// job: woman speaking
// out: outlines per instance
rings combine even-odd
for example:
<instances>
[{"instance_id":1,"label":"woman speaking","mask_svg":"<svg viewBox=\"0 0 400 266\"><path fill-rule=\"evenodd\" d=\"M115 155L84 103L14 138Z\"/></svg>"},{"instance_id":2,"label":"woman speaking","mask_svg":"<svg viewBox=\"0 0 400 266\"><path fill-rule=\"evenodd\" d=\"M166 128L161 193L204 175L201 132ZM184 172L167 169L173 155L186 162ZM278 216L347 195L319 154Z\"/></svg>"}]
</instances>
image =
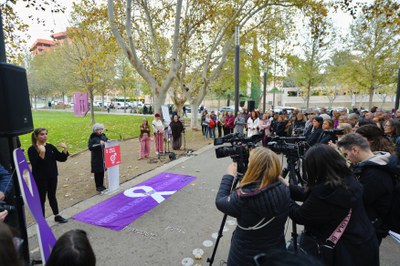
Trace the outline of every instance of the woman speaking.
<instances>
[{"instance_id":1,"label":"woman speaking","mask_svg":"<svg viewBox=\"0 0 400 266\"><path fill-rule=\"evenodd\" d=\"M231 191L231 187L235 177L237 169L236 163L232 163L227 170L227 174L223 176L216 200L216 205L219 210L228 215L236 218L238 224L232 237L228 260L228 265L254 265L254 256L272 249L285 249L284 226L288 216L290 198L288 189L278 180L281 173L281 165L278 157L275 153L268 149L263 147L258 147L251 151L249 159L249 166L245 174L238 187Z\"/></svg>"},{"instance_id":2,"label":"woman speaking","mask_svg":"<svg viewBox=\"0 0 400 266\"><path fill-rule=\"evenodd\" d=\"M58 146L64 149L61 153L54 145L47 143L48 137L48 131L44 128L36 128L32 134L32 146L29 147L28 152L28 156L32 167L32 171L38 190L43 214L45 217L45 209L46 193L49 200L50 206L55 216L55 221L61 223L66 223L67 219L63 218L59 213L58 203L56 198L56 194L58 179L58 170L56 161L65 162L69 155L67 147L65 143L60 143Z\"/></svg>"}]
</instances>

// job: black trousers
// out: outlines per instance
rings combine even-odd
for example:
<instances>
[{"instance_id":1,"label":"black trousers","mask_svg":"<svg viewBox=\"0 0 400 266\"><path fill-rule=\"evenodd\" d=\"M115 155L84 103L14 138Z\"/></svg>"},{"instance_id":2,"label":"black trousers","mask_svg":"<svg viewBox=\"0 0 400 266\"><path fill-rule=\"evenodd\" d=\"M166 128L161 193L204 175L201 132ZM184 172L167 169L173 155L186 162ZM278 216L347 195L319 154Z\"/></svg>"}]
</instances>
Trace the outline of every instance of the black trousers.
<instances>
[{"instance_id":1,"label":"black trousers","mask_svg":"<svg viewBox=\"0 0 400 266\"><path fill-rule=\"evenodd\" d=\"M55 215L59 214L58 203L56 197L56 193L58 180L57 176L53 178L42 178L35 180L38 189L42 210L44 218L45 216L45 207L46 195L47 195L51 209L52 209L54 215Z\"/></svg>"},{"instance_id":2,"label":"black trousers","mask_svg":"<svg viewBox=\"0 0 400 266\"><path fill-rule=\"evenodd\" d=\"M96 186L96 188L101 187L103 187L104 177L104 172L100 172L98 173L94 173L94 177Z\"/></svg>"}]
</instances>

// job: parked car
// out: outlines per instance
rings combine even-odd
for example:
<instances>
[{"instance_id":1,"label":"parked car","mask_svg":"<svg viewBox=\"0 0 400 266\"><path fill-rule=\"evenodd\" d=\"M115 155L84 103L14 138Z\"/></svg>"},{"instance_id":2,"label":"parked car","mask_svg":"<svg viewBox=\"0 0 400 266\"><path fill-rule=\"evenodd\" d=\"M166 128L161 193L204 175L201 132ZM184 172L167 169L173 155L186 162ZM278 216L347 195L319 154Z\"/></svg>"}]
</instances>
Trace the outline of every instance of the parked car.
<instances>
[{"instance_id":1,"label":"parked car","mask_svg":"<svg viewBox=\"0 0 400 266\"><path fill-rule=\"evenodd\" d=\"M295 107L283 106L284 107L278 106L276 106L273 111L276 113L285 112L286 114L290 114L293 110L297 109Z\"/></svg>"},{"instance_id":2,"label":"parked car","mask_svg":"<svg viewBox=\"0 0 400 266\"><path fill-rule=\"evenodd\" d=\"M342 112L340 111L345 110L348 115L350 112L348 108L344 107L336 107L332 110L335 110L337 112Z\"/></svg>"},{"instance_id":3,"label":"parked car","mask_svg":"<svg viewBox=\"0 0 400 266\"><path fill-rule=\"evenodd\" d=\"M223 106L219 108L218 111L221 112L229 112L229 111L233 113L234 113L235 109L235 107L233 106Z\"/></svg>"}]
</instances>

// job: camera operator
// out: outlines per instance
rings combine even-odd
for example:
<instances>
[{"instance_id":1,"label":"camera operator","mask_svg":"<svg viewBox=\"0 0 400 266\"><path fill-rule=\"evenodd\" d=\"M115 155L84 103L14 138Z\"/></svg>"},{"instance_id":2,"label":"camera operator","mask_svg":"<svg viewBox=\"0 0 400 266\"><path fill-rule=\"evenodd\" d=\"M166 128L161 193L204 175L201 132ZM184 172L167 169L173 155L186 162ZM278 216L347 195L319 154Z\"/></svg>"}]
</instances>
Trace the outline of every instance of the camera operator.
<instances>
[{"instance_id":1,"label":"camera operator","mask_svg":"<svg viewBox=\"0 0 400 266\"><path fill-rule=\"evenodd\" d=\"M281 165L278 156L272 151L263 147L258 147L250 152L248 169L245 174L238 187L231 192L231 188L237 173L237 167L236 163L232 163L227 170L227 174L223 176L219 190L216 199L216 205L219 210L226 214L236 218L238 224L232 238L227 265L253 265L253 257L261 253L273 249L285 250L284 226L287 219L289 207L289 190L278 180L281 173Z\"/></svg>"},{"instance_id":2,"label":"camera operator","mask_svg":"<svg viewBox=\"0 0 400 266\"><path fill-rule=\"evenodd\" d=\"M362 187L353 176L351 170L347 167L345 159L334 149L325 144L317 144L307 151L305 159L305 171L308 177L306 189L289 183L281 177L282 182L289 186L292 200L303 201L303 205L298 205L295 201L291 201L289 216L296 223L304 225L306 235L310 235L326 245L333 247L333 249L323 249L325 254L331 253L332 260L324 259L325 265L379 265L379 252L378 243L371 224L368 218L362 201L363 193ZM333 233L338 231L340 224L344 235L338 236ZM335 246L332 238L333 234L338 240ZM348 217L346 225L342 227L346 222L344 217ZM300 251L303 244L300 240Z\"/></svg>"}]
</instances>

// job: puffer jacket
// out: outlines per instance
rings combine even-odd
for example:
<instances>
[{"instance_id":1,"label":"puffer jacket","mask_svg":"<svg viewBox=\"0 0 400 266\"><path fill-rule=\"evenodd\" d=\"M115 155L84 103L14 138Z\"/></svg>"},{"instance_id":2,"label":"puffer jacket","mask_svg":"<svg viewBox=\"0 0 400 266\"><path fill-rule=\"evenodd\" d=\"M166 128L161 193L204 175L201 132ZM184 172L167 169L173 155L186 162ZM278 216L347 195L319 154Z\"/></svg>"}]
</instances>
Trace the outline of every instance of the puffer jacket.
<instances>
[{"instance_id":1,"label":"puffer jacket","mask_svg":"<svg viewBox=\"0 0 400 266\"><path fill-rule=\"evenodd\" d=\"M219 210L228 215L236 218L238 225L233 234L228 259L228 265L238 265L242 266L249 265L254 265L254 256L266 252L271 249L285 249L284 226L288 216L290 198L288 188L279 181L273 183L262 189L258 189L260 184L255 183L236 190L231 191L231 187L235 177L228 175L224 175L216 198L216 205ZM249 229L254 226L258 229Z\"/></svg>"}]
</instances>

